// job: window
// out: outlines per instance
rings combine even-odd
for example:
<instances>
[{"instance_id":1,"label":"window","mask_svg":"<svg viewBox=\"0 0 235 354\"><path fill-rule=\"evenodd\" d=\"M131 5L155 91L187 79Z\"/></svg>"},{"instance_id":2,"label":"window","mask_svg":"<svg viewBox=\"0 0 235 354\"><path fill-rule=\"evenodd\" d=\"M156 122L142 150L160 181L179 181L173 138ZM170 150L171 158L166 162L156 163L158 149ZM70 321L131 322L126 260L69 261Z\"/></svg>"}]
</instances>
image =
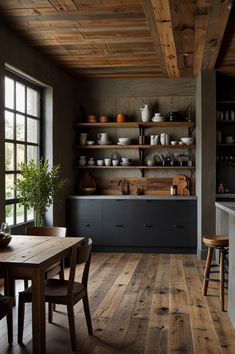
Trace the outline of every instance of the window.
<instances>
[{"instance_id":1,"label":"window","mask_svg":"<svg viewBox=\"0 0 235 354\"><path fill-rule=\"evenodd\" d=\"M33 210L28 210L18 203L16 192L13 187L17 178L20 178L20 163L28 161L32 159L38 162L40 157L40 147L41 143L40 138L41 116L41 97L42 95L41 88L35 85L26 79L21 78L10 72L7 72L5 78L5 161L5 220L10 225L15 225L33 220Z\"/></svg>"}]
</instances>

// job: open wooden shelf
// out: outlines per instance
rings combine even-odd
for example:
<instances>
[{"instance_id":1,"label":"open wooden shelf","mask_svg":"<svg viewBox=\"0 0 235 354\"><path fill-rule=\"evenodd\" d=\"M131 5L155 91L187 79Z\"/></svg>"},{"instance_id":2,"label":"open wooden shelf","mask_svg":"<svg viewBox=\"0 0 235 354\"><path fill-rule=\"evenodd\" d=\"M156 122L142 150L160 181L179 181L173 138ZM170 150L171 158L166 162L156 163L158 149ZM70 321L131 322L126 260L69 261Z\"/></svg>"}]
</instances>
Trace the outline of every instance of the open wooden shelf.
<instances>
[{"instance_id":1,"label":"open wooden shelf","mask_svg":"<svg viewBox=\"0 0 235 354\"><path fill-rule=\"evenodd\" d=\"M164 121L166 122L129 122L119 123L115 122L103 123L79 123L75 124L75 127L89 127L93 128L95 127L110 128L114 127L123 128L128 128L149 127L186 127L191 128L194 126L194 122L189 121L175 122L170 122Z\"/></svg>"},{"instance_id":2,"label":"open wooden shelf","mask_svg":"<svg viewBox=\"0 0 235 354\"><path fill-rule=\"evenodd\" d=\"M188 145L184 144L182 145L178 144L176 145L163 145L159 144L155 145L130 145L119 145L115 144L105 145L97 145L93 144L95 145L75 145L74 148L77 149L167 149L195 149L196 147L196 145Z\"/></svg>"},{"instance_id":3,"label":"open wooden shelf","mask_svg":"<svg viewBox=\"0 0 235 354\"><path fill-rule=\"evenodd\" d=\"M77 166L76 164L75 168L78 169L148 169L155 170L160 169L185 170L193 170L196 168L193 166L133 166L135 165L123 166L120 165L116 166L104 166L106 165L100 166L95 165L91 166L87 165L83 166Z\"/></svg>"}]
</instances>

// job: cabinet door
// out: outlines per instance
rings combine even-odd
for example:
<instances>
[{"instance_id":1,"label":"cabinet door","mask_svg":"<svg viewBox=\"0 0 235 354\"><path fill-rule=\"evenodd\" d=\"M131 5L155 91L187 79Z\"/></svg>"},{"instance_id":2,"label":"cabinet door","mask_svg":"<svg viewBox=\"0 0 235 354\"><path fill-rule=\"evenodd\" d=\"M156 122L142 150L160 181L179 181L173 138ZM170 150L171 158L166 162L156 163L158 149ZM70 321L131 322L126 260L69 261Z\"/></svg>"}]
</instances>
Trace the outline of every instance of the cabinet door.
<instances>
[{"instance_id":1,"label":"cabinet door","mask_svg":"<svg viewBox=\"0 0 235 354\"><path fill-rule=\"evenodd\" d=\"M131 246L132 244L132 219L131 221L132 214L131 209L132 211L132 202L127 200L121 200L103 200L103 241L104 245L115 245L124 246L122 245Z\"/></svg>"},{"instance_id":2,"label":"cabinet door","mask_svg":"<svg viewBox=\"0 0 235 354\"><path fill-rule=\"evenodd\" d=\"M162 211L159 207L158 201L150 200L133 201L133 232L134 244L137 246L161 246L162 239L158 236L164 233L164 223L162 223Z\"/></svg>"},{"instance_id":3,"label":"cabinet door","mask_svg":"<svg viewBox=\"0 0 235 354\"><path fill-rule=\"evenodd\" d=\"M135 201L133 207L133 214L134 222L133 227L134 243L139 246L146 246L169 247L175 248L180 247L196 247L196 239L197 235L196 228L196 201L170 201L172 200L158 201L147 200L145 201Z\"/></svg>"},{"instance_id":4,"label":"cabinet door","mask_svg":"<svg viewBox=\"0 0 235 354\"><path fill-rule=\"evenodd\" d=\"M195 248L197 244L197 205L196 201L179 200L177 201L169 201L168 205L166 202L164 209L168 211L167 212L169 216L166 225L164 236L164 242L166 246L173 247L190 247Z\"/></svg>"},{"instance_id":5,"label":"cabinet door","mask_svg":"<svg viewBox=\"0 0 235 354\"><path fill-rule=\"evenodd\" d=\"M68 236L78 236L91 237L93 241L94 245L98 245L102 243L102 201L100 200L89 199L85 200L73 199L68 199L66 209L66 222L68 230Z\"/></svg>"}]
</instances>

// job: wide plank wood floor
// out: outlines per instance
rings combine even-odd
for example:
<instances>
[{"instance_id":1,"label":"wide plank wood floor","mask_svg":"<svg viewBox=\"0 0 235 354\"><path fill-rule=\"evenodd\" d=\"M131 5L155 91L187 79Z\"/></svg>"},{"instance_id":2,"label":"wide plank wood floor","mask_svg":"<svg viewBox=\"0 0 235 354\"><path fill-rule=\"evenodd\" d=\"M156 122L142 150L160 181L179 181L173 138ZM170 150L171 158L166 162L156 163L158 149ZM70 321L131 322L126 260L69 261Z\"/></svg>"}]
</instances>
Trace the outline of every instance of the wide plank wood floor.
<instances>
[{"instance_id":1,"label":"wide plank wood floor","mask_svg":"<svg viewBox=\"0 0 235 354\"><path fill-rule=\"evenodd\" d=\"M92 354L142 353L146 354L163 353L198 353L202 354L213 353L235 353L235 331L232 327L227 314L220 311L218 283L212 283L207 297L202 297L202 275L204 267L204 262L200 262L195 255L108 253L93 253L89 283L89 297L94 330L94 336L88 336L81 302L75 308L79 349L78 353ZM72 353L70 342L66 312L64 307L58 305L54 317L54 324L47 324L47 354L66 354ZM32 353L31 330L31 308L27 303L24 336L25 347L19 347L16 336L17 330L17 306L14 310L14 342L12 347L8 348L5 318L0 323L0 354L9 353L15 354L26 353ZM24 282L18 281L16 290L21 290Z\"/></svg>"}]
</instances>

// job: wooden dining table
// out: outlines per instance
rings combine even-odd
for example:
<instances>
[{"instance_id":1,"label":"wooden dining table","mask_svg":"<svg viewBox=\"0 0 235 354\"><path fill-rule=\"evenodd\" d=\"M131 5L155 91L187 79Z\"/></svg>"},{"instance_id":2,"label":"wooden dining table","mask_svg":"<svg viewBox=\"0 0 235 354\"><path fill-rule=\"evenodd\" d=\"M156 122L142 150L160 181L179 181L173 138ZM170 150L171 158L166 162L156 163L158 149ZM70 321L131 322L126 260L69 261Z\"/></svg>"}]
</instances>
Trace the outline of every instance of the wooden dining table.
<instances>
[{"instance_id":1,"label":"wooden dining table","mask_svg":"<svg viewBox=\"0 0 235 354\"><path fill-rule=\"evenodd\" d=\"M74 237L67 237L63 238L40 236L13 235L11 242L6 248L0 248L0 269L5 275L6 279L23 278L31 279L32 283L32 336L33 344L32 348L34 354L42 354L46 353L46 337L45 314L45 303L44 299L45 285L45 273L48 268L55 263L71 254L72 249L76 244L81 242L84 238ZM6 286L5 291L9 293L6 295L15 296L11 291L11 287Z\"/></svg>"}]
</instances>

